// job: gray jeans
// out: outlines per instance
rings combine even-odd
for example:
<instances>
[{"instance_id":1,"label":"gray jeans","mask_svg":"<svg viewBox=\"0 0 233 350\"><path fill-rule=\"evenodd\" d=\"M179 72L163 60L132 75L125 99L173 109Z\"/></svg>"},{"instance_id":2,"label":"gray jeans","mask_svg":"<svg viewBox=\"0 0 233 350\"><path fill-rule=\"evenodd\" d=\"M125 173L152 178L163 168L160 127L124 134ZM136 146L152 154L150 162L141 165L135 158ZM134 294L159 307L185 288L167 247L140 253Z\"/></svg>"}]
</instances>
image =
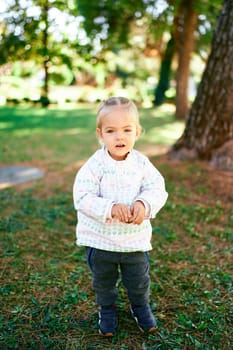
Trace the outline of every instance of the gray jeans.
<instances>
[{"instance_id":1,"label":"gray jeans","mask_svg":"<svg viewBox=\"0 0 233 350\"><path fill-rule=\"evenodd\" d=\"M87 261L92 274L92 283L96 296L97 304L104 306L116 304L117 298L117 283L120 276L123 284L127 291L129 300L132 305L146 305L149 301L149 293L150 285L148 253L146 252L134 252L128 253L112 252L101 250L94 248L87 247Z\"/></svg>"}]
</instances>

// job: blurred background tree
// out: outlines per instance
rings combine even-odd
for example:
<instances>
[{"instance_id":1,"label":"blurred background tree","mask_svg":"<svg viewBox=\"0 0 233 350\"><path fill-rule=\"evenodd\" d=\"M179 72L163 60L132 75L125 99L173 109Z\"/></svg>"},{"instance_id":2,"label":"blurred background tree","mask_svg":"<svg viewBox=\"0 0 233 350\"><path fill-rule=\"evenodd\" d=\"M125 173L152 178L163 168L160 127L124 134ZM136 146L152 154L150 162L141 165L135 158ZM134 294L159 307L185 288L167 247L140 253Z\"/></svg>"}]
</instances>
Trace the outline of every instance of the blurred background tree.
<instances>
[{"instance_id":1,"label":"blurred background tree","mask_svg":"<svg viewBox=\"0 0 233 350\"><path fill-rule=\"evenodd\" d=\"M17 67L17 74L29 74L36 76L32 69L32 61L42 84L41 95L48 99L49 93L49 86L53 84L78 84L106 88L112 84L113 89L126 86L131 89L135 99L149 106L152 101L157 106L169 98L175 98L176 108L178 118L184 118L189 107L188 84L190 77L190 59L195 52L195 59L200 61L199 65L204 65L208 52L214 22L220 8L221 0L215 0L210 3L204 0L189 2L178 0L117 1L55 0L8 0L2 10L0 31L1 39L0 48L1 52L0 63L7 63L9 68L9 62L20 62ZM201 73L196 71L192 80L196 80L193 85L197 84ZM104 92L97 94L98 98L104 96ZM194 52L194 35L196 44Z\"/></svg>"},{"instance_id":2,"label":"blurred background tree","mask_svg":"<svg viewBox=\"0 0 233 350\"><path fill-rule=\"evenodd\" d=\"M153 53L157 53L161 59L160 77L158 79L159 83L155 91L155 97L154 101L156 105L160 105L164 100L164 95L169 86L170 74L171 66L174 55L176 59L176 72L175 76L176 84L176 96L175 100L176 108L176 116L183 120L187 114L189 108L188 97L188 83L190 75L190 64L191 56L195 49L198 54L204 49L207 53L209 48L205 43L209 42L213 29L214 21L221 7L221 0L209 2L201 0L195 1L176 0L164 1L149 0L145 1L138 0L122 1L117 1L113 2L109 0L101 1L92 1L78 0L77 5L80 12L84 18L84 26L93 43L98 42L101 47L101 54L105 50L111 50L129 47L134 50L137 48L146 55Z\"/></svg>"},{"instance_id":3,"label":"blurred background tree","mask_svg":"<svg viewBox=\"0 0 233 350\"><path fill-rule=\"evenodd\" d=\"M17 1L14 0L6 2L4 11L1 15L2 19L1 30L1 38L0 49L1 53L0 62L2 64L12 62L21 62L18 66L18 75L30 74L32 65L26 63L35 62L34 70L31 74L35 74L38 66L42 68L39 73L39 78L41 82L41 98L44 104L48 104L49 84L49 79L53 75L54 80L58 79L58 73L56 77L56 67L60 67L60 71L62 71L61 66L67 66L65 79L69 79L72 72L72 56L75 57L76 53L74 49L78 44L78 35L77 31L80 25L80 18L77 17L77 12L71 1L59 0L36 0ZM62 79L56 81L62 83Z\"/></svg>"},{"instance_id":4,"label":"blurred background tree","mask_svg":"<svg viewBox=\"0 0 233 350\"><path fill-rule=\"evenodd\" d=\"M165 102L175 103L176 117L187 121L184 135L173 148L173 152L178 154L178 149L192 150L189 154L212 160L214 152L232 138L232 111L230 101L232 101L232 53L232 0L193 1L177 0L88 0L8 0L1 9L0 16L0 72L2 100L15 96L17 84L17 99L40 100L45 106L50 102L96 102L114 94L126 94L144 107L158 106ZM218 14L219 18L211 49L211 41ZM40 95L31 93L40 86ZM201 82L201 77L206 65L205 72ZM18 78L10 84L11 78Z\"/></svg>"}]
</instances>

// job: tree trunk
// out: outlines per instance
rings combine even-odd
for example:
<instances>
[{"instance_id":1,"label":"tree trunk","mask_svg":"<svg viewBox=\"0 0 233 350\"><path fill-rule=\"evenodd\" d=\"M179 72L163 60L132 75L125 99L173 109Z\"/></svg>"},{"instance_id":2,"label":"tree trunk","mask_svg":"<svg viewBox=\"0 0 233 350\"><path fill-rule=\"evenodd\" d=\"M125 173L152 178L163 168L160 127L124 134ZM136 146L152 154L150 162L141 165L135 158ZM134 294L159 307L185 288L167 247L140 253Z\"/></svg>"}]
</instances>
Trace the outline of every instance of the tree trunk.
<instances>
[{"instance_id":1,"label":"tree trunk","mask_svg":"<svg viewBox=\"0 0 233 350\"><path fill-rule=\"evenodd\" d=\"M182 136L171 149L171 157L181 159L193 158L206 159L210 160L212 164L222 169L233 171L233 0L225 0L219 17L217 23L212 43L212 48L196 97L189 114L184 132Z\"/></svg>"},{"instance_id":2,"label":"tree trunk","mask_svg":"<svg viewBox=\"0 0 233 350\"><path fill-rule=\"evenodd\" d=\"M43 8L43 19L45 26L43 32L43 37L42 41L43 45L43 62L44 78L44 82L42 88L42 92L41 101L42 105L46 106L49 104L49 100L48 96L49 92L49 71L50 59L48 51L49 37L48 31L49 27L48 18L49 6L49 2L46 0L44 5Z\"/></svg>"},{"instance_id":3,"label":"tree trunk","mask_svg":"<svg viewBox=\"0 0 233 350\"><path fill-rule=\"evenodd\" d=\"M157 86L155 90L155 96L154 105L156 106L160 106L164 101L165 97L165 93L169 87L169 80L171 69L171 65L174 54L175 48L173 35L169 41L168 41L166 49L163 56L161 64L159 81Z\"/></svg>"},{"instance_id":4,"label":"tree trunk","mask_svg":"<svg viewBox=\"0 0 233 350\"><path fill-rule=\"evenodd\" d=\"M194 48L194 32L196 27L197 21L197 14L194 8L194 0L186 1L187 0L182 0L178 9L178 14L174 20L174 33L176 49L178 56L178 64L176 82L176 117L179 119L185 119L188 112L189 107L188 98L188 84L189 76L190 58Z\"/></svg>"}]
</instances>

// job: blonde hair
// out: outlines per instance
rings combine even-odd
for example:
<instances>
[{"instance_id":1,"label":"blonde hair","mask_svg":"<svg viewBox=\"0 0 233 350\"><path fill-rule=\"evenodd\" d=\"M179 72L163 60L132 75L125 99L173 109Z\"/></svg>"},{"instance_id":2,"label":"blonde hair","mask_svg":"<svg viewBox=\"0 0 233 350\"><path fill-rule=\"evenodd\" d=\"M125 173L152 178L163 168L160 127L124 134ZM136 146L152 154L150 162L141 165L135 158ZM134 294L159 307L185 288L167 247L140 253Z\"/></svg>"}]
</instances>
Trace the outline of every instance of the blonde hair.
<instances>
[{"instance_id":1,"label":"blonde hair","mask_svg":"<svg viewBox=\"0 0 233 350\"><path fill-rule=\"evenodd\" d=\"M141 131L141 126L139 121L139 117L138 110L134 102L124 97L111 97L104 101L102 102L99 107L97 114L97 128L101 128L101 124L102 118L112 111L114 109L120 108L120 109L124 108L129 113L135 117L136 124L139 131Z\"/></svg>"}]
</instances>

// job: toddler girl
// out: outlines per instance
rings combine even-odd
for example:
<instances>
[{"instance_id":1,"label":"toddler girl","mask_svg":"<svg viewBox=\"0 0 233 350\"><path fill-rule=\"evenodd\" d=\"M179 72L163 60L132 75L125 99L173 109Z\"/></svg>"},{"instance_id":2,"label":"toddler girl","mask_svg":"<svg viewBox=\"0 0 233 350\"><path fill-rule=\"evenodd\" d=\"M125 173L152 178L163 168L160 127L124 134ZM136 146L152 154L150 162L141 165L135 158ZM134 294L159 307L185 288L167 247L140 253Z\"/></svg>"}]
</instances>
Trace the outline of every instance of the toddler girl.
<instances>
[{"instance_id":1,"label":"toddler girl","mask_svg":"<svg viewBox=\"0 0 233 350\"><path fill-rule=\"evenodd\" d=\"M132 314L142 332L155 332L157 325L149 305L149 290L150 286L148 252L152 249L151 242L152 229L150 222L164 205L167 199L167 193L165 189L164 179L148 158L132 148L140 135L141 129L137 108L133 102L123 97L111 97L100 105L97 116L97 135L103 146L93 154L77 173L73 188L74 206L78 212L77 237L77 244L86 247L87 253L87 259L92 276L92 282L99 308L99 332L105 336L113 336L117 329L117 283L120 275L123 284L127 291Z\"/></svg>"}]
</instances>

